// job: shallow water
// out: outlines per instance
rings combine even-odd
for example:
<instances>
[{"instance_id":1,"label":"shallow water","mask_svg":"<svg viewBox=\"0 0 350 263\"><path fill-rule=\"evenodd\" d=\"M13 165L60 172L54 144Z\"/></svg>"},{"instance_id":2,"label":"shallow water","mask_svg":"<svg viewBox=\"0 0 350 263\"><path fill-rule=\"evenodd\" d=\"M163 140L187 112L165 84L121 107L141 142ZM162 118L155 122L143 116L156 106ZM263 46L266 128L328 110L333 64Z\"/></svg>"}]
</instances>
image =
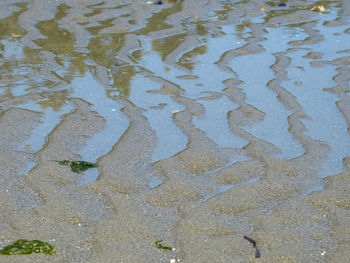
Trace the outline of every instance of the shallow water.
<instances>
[{"instance_id":1,"label":"shallow water","mask_svg":"<svg viewBox=\"0 0 350 263\"><path fill-rule=\"evenodd\" d=\"M142 1L94 1L90 0L54 1L27 1L7 0L0 3L0 179L0 247L21 238L48 241L56 247L57 255L50 257L50 262L111 262L116 258L121 262L169 262L174 259L184 262L255 262L253 247L242 236L249 236L255 240L263 262L345 262L350 245L349 233L350 113L350 27L349 23L350 7L347 1L285 1L286 7L278 1L258 1L164 0L162 5L155 5ZM98 167L79 174L55 162L61 160L82 160L98 163ZM20 259L29 262L47 262L47 256L31 255ZM171 252L160 251L154 244L158 239L174 248ZM16 257L1 257L0 262L18 262Z\"/></svg>"}]
</instances>

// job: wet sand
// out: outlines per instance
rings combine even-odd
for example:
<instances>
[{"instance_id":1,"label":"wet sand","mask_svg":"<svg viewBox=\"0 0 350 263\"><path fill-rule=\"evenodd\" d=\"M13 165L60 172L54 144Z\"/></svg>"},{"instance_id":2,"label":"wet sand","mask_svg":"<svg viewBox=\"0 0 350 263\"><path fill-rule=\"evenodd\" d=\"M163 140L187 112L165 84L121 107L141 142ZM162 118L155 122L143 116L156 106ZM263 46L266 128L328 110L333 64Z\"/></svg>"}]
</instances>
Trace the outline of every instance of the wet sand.
<instances>
[{"instance_id":1,"label":"wet sand","mask_svg":"<svg viewBox=\"0 0 350 263\"><path fill-rule=\"evenodd\" d=\"M200 262L349 262L350 238L350 24L350 6L347 1L284 1L254 1L164 0L162 5L155 5L142 1L93 1L89 0L55 1L25 1L7 0L0 3L0 197L0 248L22 239L46 241L56 247L56 254L51 256L41 254L0 256L1 262ZM77 174L56 161L81 160L97 163L99 167ZM172 247L171 251L161 249L154 244L160 240L162 245Z\"/></svg>"}]
</instances>

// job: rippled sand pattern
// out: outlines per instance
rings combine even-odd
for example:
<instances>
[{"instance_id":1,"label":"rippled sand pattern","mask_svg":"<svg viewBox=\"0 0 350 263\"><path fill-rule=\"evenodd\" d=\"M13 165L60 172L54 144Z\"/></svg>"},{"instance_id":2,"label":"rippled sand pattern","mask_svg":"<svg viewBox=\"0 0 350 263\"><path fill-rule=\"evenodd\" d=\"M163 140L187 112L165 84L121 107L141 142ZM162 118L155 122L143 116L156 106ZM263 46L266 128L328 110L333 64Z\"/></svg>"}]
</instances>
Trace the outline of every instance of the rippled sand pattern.
<instances>
[{"instance_id":1,"label":"rippled sand pattern","mask_svg":"<svg viewBox=\"0 0 350 263\"><path fill-rule=\"evenodd\" d=\"M0 8L0 248L20 239L38 239L56 246L56 255L0 256L0 262L159 262L322 262L349 262L350 236L350 2L346 0L320 1L284 1L244 0L240 1L202 0L164 0L162 5L155 5L139 0L111 0L107 1L79 0L1 0ZM98 167L78 174L59 164L59 160L83 160L97 163ZM160 250L154 243L160 240L173 251ZM244 235L254 240L260 253L258 260L252 244Z\"/></svg>"}]
</instances>

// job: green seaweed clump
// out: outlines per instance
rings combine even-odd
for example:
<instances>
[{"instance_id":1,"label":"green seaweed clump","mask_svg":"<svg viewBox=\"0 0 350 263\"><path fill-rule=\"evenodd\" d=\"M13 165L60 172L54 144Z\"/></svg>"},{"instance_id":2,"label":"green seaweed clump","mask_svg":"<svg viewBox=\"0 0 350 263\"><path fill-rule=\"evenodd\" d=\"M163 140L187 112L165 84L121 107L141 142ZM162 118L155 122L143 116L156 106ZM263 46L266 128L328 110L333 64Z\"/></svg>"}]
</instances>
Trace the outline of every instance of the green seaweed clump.
<instances>
[{"instance_id":1,"label":"green seaweed clump","mask_svg":"<svg viewBox=\"0 0 350 263\"><path fill-rule=\"evenodd\" d=\"M156 241L155 244L158 249L162 249L165 250L170 251L173 249L169 246L164 246L160 243L164 240L158 240L160 241Z\"/></svg>"},{"instance_id":2,"label":"green seaweed clump","mask_svg":"<svg viewBox=\"0 0 350 263\"><path fill-rule=\"evenodd\" d=\"M24 239L21 239L8 246L7 246L1 250L0 249L0 254L3 255L22 255L34 253L41 253L49 255L53 255L55 252L55 248L47 242L43 242L38 240L33 240L29 241Z\"/></svg>"},{"instance_id":3,"label":"green seaweed clump","mask_svg":"<svg viewBox=\"0 0 350 263\"><path fill-rule=\"evenodd\" d=\"M58 161L59 164L62 165L70 166L72 172L76 173L80 173L85 171L91 168L97 167L98 166L97 164L85 161L74 161L64 160L62 161Z\"/></svg>"}]
</instances>

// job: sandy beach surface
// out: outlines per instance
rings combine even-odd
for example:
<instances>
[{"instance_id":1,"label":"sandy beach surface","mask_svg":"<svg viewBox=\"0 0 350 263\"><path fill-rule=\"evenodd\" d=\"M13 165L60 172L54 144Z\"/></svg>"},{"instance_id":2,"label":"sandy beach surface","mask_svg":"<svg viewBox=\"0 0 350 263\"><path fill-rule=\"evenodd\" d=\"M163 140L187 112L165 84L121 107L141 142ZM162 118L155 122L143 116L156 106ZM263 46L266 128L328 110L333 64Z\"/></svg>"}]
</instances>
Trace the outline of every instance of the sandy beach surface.
<instances>
[{"instance_id":1,"label":"sandy beach surface","mask_svg":"<svg viewBox=\"0 0 350 263\"><path fill-rule=\"evenodd\" d=\"M141 0L0 0L0 250L19 239L47 241L56 248L56 254L0 255L0 263L17 262L157 263L306 262L350 262L350 1L285 0L281 1L249 0L232 1L216 0L164 0L159 4ZM60 161L88 161L98 166L77 171Z\"/></svg>"}]
</instances>

